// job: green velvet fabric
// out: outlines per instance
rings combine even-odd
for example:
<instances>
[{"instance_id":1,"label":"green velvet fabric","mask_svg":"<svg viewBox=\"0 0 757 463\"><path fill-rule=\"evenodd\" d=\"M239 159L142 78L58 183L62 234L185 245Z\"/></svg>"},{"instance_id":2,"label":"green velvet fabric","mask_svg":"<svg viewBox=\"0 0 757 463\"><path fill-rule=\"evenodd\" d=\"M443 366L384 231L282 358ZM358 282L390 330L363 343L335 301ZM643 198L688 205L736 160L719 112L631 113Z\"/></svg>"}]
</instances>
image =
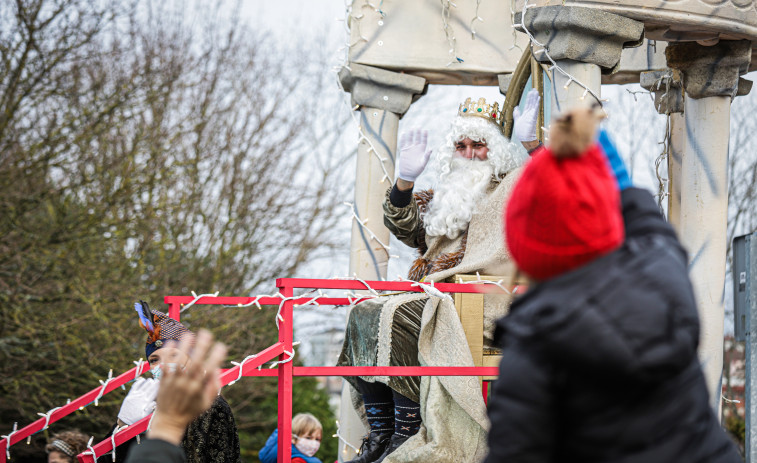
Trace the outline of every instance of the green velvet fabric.
<instances>
[{"instance_id":1,"label":"green velvet fabric","mask_svg":"<svg viewBox=\"0 0 757 463\"><path fill-rule=\"evenodd\" d=\"M345 335L344 345L337 364L339 366L377 366L378 335L381 313L387 298L376 298L361 303L355 306L350 313ZM421 318L427 299L425 298L401 304L395 311L392 320L392 332L390 356L390 366L420 366L418 355L418 338L420 330ZM388 385L395 391L415 402L419 402L420 377L389 377ZM357 389L356 377L344 377L350 384ZM373 377L362 377L368 381L372 381Z\"/></svg>"}]
</instances>

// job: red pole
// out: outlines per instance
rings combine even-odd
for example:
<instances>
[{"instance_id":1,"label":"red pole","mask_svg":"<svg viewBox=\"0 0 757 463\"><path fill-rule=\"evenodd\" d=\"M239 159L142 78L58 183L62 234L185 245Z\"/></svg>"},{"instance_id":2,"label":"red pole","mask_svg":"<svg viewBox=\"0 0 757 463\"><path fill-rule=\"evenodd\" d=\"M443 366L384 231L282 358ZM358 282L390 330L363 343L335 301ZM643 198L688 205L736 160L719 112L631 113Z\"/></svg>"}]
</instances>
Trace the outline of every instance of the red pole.
<instances>
[{"instance_id":1,"label":"red pole","mask_svg":"<svg viewBox=\"0 0 757 463\"><path fill-rule=\"evenodd\" d=\"M291 446L292 438L291 434L292 414L293 368L293 362L287 352L293 353L293 300L288 300L282 303L280 314L283 318L279 325L279 342L283 344L285 352L279 356L280 360L291 360L278 365L278 447L277 462L289 462L291 458ZM286 279L281 279L276 281L280 293L286 298L293 297L293 290Z\"/></svg>"},{"instance_id":2,"label":"red pole","mask_svg":"<svg viewBox=\"0 0 757 463\"><path fill-rule=\"evenodd\" d=\"M180 317L181 305L180 303L173 302L169 304L169 308L168 313L169 317L177 321L180 321Z\"/></svg>"}]
</instances>

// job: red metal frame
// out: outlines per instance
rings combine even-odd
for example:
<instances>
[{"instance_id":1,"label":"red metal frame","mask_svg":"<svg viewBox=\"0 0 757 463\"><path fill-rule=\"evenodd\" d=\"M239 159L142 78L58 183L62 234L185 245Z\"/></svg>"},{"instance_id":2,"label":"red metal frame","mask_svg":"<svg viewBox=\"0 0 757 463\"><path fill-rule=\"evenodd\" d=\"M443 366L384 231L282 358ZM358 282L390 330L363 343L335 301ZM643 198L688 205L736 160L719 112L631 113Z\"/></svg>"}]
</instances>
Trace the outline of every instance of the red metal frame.
<instances>
[{"instance_id":1,"label":"red metal frame","mask_svg":"<svg viewBox=\"0 0 757 463\"><path fill-rule=\"evenodd\" d=\"M498 367L463 367L459 366L431 367L338 367L334 366L294 367L287 352L293 353L293 307L313 302L313 297L305 296L291 299L295 289L330 289L422 292L422 285L431 286L444 293L502 293L501 289L493 285L461 283L416 283L409 281L364 281L358 280L281 278L275 281L280 294L275 296L257 298L259 305L280 305L280 313L283 319L279 326L279 337L278 341L241 365L222 371L221 383L224 387L238 378L240 368L244 377L278 377L278 461L289 461L291 457L291 432L293 377L300 376L498 376ZM195 305L223 305L238 306L252 303L256 297L222 297L206 296L196 300L190 296L165 296L164 301L168 306L169 317L179 320L182 305L195 301ZM150 420L150 415L130 426L123 428L110 439L105 439L92 447L98 457L113 450L113 441L118 446L146 430ZM101 393L102 385L52 413L48 424L55 422L92 402ZM44 417L19 430L8 439L0 439L0 463L6 463L5 451L8 441L12 445L43 429L46 421ZM150 369L146 361L138 374L135 367L113 379L104 387L103 395L125 384ZM342 297L317 297L319 305L351 305L371 297L367 296L361 299ZM80 463L94 463L97 458L86 451L78 455ZM276 369L257 370L260 366L277 358L280 363ZM488 383L484 381L483 392L485 402L488 395Z\"/></svg>"}]
</instances>

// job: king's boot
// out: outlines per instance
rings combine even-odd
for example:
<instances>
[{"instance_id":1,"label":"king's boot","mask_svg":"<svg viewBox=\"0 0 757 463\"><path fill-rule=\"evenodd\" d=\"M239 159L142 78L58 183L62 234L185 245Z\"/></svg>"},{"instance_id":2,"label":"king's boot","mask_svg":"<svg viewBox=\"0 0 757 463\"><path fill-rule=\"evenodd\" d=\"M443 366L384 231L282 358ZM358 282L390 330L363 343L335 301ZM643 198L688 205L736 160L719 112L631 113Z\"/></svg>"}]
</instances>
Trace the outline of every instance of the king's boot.
<instances>
[{"instance_id":1,"label":"king's boot","mask_svg":"<svg viewBox=\"0 0 757 463\"><path fill-rule=\"evenodd\" d=\"M383 433L372 432L364 438L357 457L346 463L372 463L381 458L385 451L389 446L393 432Z\"/></svg>"}]
</instances>

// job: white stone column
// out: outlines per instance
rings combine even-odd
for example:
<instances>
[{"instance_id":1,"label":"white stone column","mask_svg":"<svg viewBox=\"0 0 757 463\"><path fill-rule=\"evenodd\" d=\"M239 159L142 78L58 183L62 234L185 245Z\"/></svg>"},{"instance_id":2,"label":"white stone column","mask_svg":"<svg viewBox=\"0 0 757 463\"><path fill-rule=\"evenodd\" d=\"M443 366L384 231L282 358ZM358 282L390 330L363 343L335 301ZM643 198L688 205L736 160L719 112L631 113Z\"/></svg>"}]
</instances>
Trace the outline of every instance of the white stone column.
<instances>
[{"instance_id":1,"label":"white stone column","mask_svg":"<svg viewBox=\"0 0 757 463\"><path fill-rule=\"evenodd\" d=\"M539 62L551 64L550 57L567 75L556 69L551 70L552 100L552 114L556 115L578 105L588 105L594 103L595 99L586 89L599 96L601 89L601 73L615 71L619 65L623 48L639 46L643 41L643 24L625 17L592 8L569 6L529 7L525 14L517 13L515 23L520 25L519 30L527 29L539 44L532 44L534 56Z\"/></svg>"},{"instance_id":2,"label":"white stone column","mask_svg":"<svg viewBox=\"0 0 757 463\"><path fill-rule=\"evenodd\" d=\"M355 274L362 279L377 280L385 278L389 254L386 247L389 243L389 231L384 227L382 205L386 190L393 184L399 119L407 110L414 99L424 92L426 82L423 78L352 63L349 68L345 67L340 73L340 79L346 91L351 93L352 104L360 107L360 140L358 148L353 211L357 217L353 222L350 261L350 275Z\"/></svg>"},{"instance_id":3,"label":"white stone column","mask_svg":"<svg viewBox=\"0 0 757 463\"><path fill-rule=\"evenodd\" d=\"M727 176L731 99L737 95L739 76L747 71L751 55L750 41L722 41L713 46L703 46L693 42L670 44L666 50L668 66L681 71L686 95L684 106L685 130L684 154L681 165L680 237L689 254L690 262L689 267L699 311L701 326L699 355L705 374L712 407L718 414L721 407L721 380L723 361L724 292L727 238L726 234L728 201Z\"/></svg>"},{"instance_id":4,"label":"white stone column","mask_svg":"<svg viewBox=\"0 0 757 463\"><path fill-rule=\"evenodd\" d=\"M591 104L595 101L593 97L586 92L584 87L574 83L571 77L567 77L555 69L550 72L553 84L552 99L552 114L558 114L568 108L583 105L587 105ZM557 65L578 81L585 85L597 95L601 97L601 71L600 67L594 64L570 60L557 60Z\"/></svg>"},{"instance_id":5,"label":"white stone column","mask_svg":"<svg viewBox=\"0 0 757 463\"><path fill-rule=\"evenodd\" d=\"M348 67L342 68L339 76L345 90L351 93L352 104L360 108L360 139L358 148L353 208L354 216L352 226L349 273L365 280L383 280L386 276L389 254L388 249L390 234L383 223L383 203L386 191L393 183L394 177L399 119L409 108L411 103L425 92L426 80L419 77L352 63ZM340 436L354 447L359 448L363 436L367 431L352 407L350 387L345 381L343 386L339 420ZM357 455L351 447L340 442L339 461L351 460Z\"/></svg>"},{"instance_id":6,"label":"white stone column","mask_svg":"<svg viewBox=\"0 0 757 463\"><path fill-rule=\"evenodd\" d=\"M356 275L365 280L380 280L385 278L390 254L388 249L390 234L383 224L383 212L382 205L386 190L394 181L395 157L399 116L391 111L365 106L360 107L360 127L363 137L359 143L357 157L355 192L352 212L362 221L363 225L359 223L357 218L353 219L351 239L349 275Z\"/></svg>"}]
</instances>

